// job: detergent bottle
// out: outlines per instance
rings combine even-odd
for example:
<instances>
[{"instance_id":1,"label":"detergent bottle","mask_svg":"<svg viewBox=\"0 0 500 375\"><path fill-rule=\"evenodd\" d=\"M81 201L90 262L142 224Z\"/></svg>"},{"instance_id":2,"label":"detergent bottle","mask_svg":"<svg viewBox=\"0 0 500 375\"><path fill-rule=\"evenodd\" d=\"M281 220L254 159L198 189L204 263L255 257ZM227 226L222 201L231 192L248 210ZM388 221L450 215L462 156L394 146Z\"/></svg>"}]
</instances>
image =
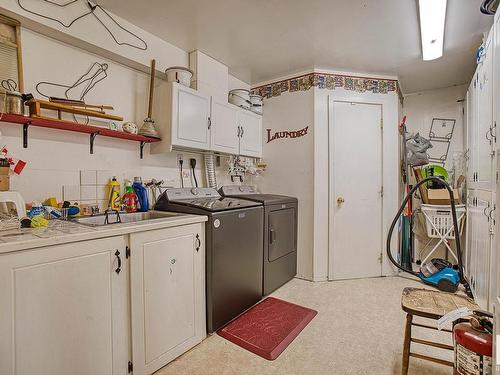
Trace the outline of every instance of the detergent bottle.
<instances>
[{"instance_id":1,"label":"detergent bottle","mask_svg":"<svg viewBox=\"0 0 500 375\"><path fill-rule=\"evenodd\" d=\"M126 181L125 186L125 190L122 201L126 211L129 212L135 212L137 211L138 199L130 181Z\"/></svg>"},{"instance_id":2,"label":"detergent bottle","mask_svg":"<svg viewBox=\"0 0 500 375\"><path fill-rule=\"evenodd\" d=\"M149 204L147 191L144 185L143 185L141 177L134 177L134 182L132 186L137 196L138 202L138 210L142 212L147 212L149 209Z\"/></svg>"},{"instance_id":3,"label":"detergent bottle","mask_svg":"<svg viewBox=\"0 0 500 375\"><path fill-rule=\"evenodd\" d=\"M108 193L108 209L116 210L120 210L121 199L120 198L120 183L117 181L116 176L112 176L114 177L109 181L107 185Z\"/></svg>"}]
</instances>

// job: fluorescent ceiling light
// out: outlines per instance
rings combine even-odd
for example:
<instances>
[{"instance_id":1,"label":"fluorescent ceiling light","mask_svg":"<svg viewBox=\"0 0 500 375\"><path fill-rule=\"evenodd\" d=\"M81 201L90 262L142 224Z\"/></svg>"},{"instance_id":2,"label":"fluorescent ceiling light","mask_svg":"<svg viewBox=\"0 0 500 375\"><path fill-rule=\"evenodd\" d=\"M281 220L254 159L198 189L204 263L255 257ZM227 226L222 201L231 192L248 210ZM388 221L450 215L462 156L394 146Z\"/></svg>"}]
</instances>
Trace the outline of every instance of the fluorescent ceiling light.
<instances>
[{"instance_id":1,"label":"fluorescent ceiling light","mask_svg":"<svg viewBox=\"0 0 500 375\"><path fill-rule=\"evenodd\" d=\"M443 47L444 31L446 12L447 0L419 0L420 25L422 46L423 60L433 60L442 56L443 52Z\"/></svg>"}]
</instances>

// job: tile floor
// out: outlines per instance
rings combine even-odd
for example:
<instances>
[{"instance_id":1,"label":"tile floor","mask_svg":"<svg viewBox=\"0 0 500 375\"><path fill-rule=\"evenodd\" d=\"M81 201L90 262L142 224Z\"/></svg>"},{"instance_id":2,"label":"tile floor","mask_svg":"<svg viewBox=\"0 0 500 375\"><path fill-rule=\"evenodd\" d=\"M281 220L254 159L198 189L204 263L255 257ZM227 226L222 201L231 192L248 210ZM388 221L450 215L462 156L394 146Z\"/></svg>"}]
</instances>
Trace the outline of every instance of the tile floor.
<instances>
[{"instance_id":1,"label":"tile floor","mask_svg":"<svg viewBox=\"0 0 500 375\"><path fill-rule=\"evenodd\" d=\"M313 320L275 361L267 361L235 345L216 335L212 335L200 344L159 371L155 375L213 374L224 375L282 374L295 375L347 374L388 375L401 373L401 360L404 320L404 314L400 307L401 290L407 286L424 286L420 283L401 277L389 277L343 281L315 283L294 279L273 294L277 297L318 310L318 314ZM453 373L451 368L411 358L409 374L442 375ZM446 334L415 328L415 336L438 341L451 343L451 338ZM452 361L452 353L413 344L413 351L442 357Z\"/></svg>"}]
</instances>

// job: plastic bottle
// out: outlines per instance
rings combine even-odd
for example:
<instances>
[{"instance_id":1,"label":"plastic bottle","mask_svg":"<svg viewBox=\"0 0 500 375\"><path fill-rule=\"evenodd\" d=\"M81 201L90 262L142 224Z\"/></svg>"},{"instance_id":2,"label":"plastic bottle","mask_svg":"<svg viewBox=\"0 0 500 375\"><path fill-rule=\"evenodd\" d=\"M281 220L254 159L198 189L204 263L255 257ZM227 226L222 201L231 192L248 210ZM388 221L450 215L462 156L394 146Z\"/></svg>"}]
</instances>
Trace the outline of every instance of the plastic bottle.
<instances>
[{"instance_id":1,"label":"plastic bottle","mask_svg":"<svg viewBox=\"0 0 500 375\"><path fill-rule=\"evenodd\" d=\"M137 211L146 212L149 210L149 204L147 191L142 182L142 181L141 177L134 177L134 182L132 186L137 196L139 206Z\"/></svg>"},{"instance_id":2,"label":"plastic bottle","mask_svg":"<svg viewBox=\"0 0 500 375\"><path fill-rule=\"evenodd\" d=\"M112 176L114 177L109 181L107 185L108 191L108 196L109 208L113 210L120 210L121 199L120 198L120 183L117 181L116 176Z\"/></svg>"},{"instance_id":3,"label":"plastic bottle","mask_svg":"<svg viewBox=\"0 0 500 375\"><path fill-rule=\"evenodd\" d=\"M127 212L135 212L137 211L138 199L130 181L125 182L125 191L122 199L124 207Z\"/></svg>"}]
</instances>

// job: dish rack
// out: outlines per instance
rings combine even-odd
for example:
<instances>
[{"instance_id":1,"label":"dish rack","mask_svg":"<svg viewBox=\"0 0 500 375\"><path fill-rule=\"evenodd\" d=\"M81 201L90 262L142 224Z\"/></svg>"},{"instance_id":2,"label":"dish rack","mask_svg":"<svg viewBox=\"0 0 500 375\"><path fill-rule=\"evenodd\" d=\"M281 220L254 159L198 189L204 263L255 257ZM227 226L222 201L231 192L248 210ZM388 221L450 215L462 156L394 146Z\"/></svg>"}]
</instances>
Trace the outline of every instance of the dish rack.
<instances>
[{"instance_id":1,"label":"dish rack","mask_svg":"<svg viewBox=\"0 0 500 375\"><path fill-rule=\"evenodd\" d=\"M458 262L457 256L450 245L450 240L455 240L456 237L450 205L439 205L421 204L421 211L425 219L426 230L429 240L419 253L423 253L434 239L439 239L433 248L422 261L423 264L428 260L433 253L437 250L441 243L443 243L454 259ZM461 235L463 230L466 211L465 205L456 205L457 222L460 233L457 235Z\"/></svg>"},{"instance_id":2,"label":"dish rack","mask_svg":"<svg viewBox=\"0 0 500 375\"><path fill-rule=\"evenodd\" d=\"M5 231L14 229L18 229L21 227L21 223L17 215L11 215L3 213L0 213L0 231Z\"/></svg>"}]
</instances>

